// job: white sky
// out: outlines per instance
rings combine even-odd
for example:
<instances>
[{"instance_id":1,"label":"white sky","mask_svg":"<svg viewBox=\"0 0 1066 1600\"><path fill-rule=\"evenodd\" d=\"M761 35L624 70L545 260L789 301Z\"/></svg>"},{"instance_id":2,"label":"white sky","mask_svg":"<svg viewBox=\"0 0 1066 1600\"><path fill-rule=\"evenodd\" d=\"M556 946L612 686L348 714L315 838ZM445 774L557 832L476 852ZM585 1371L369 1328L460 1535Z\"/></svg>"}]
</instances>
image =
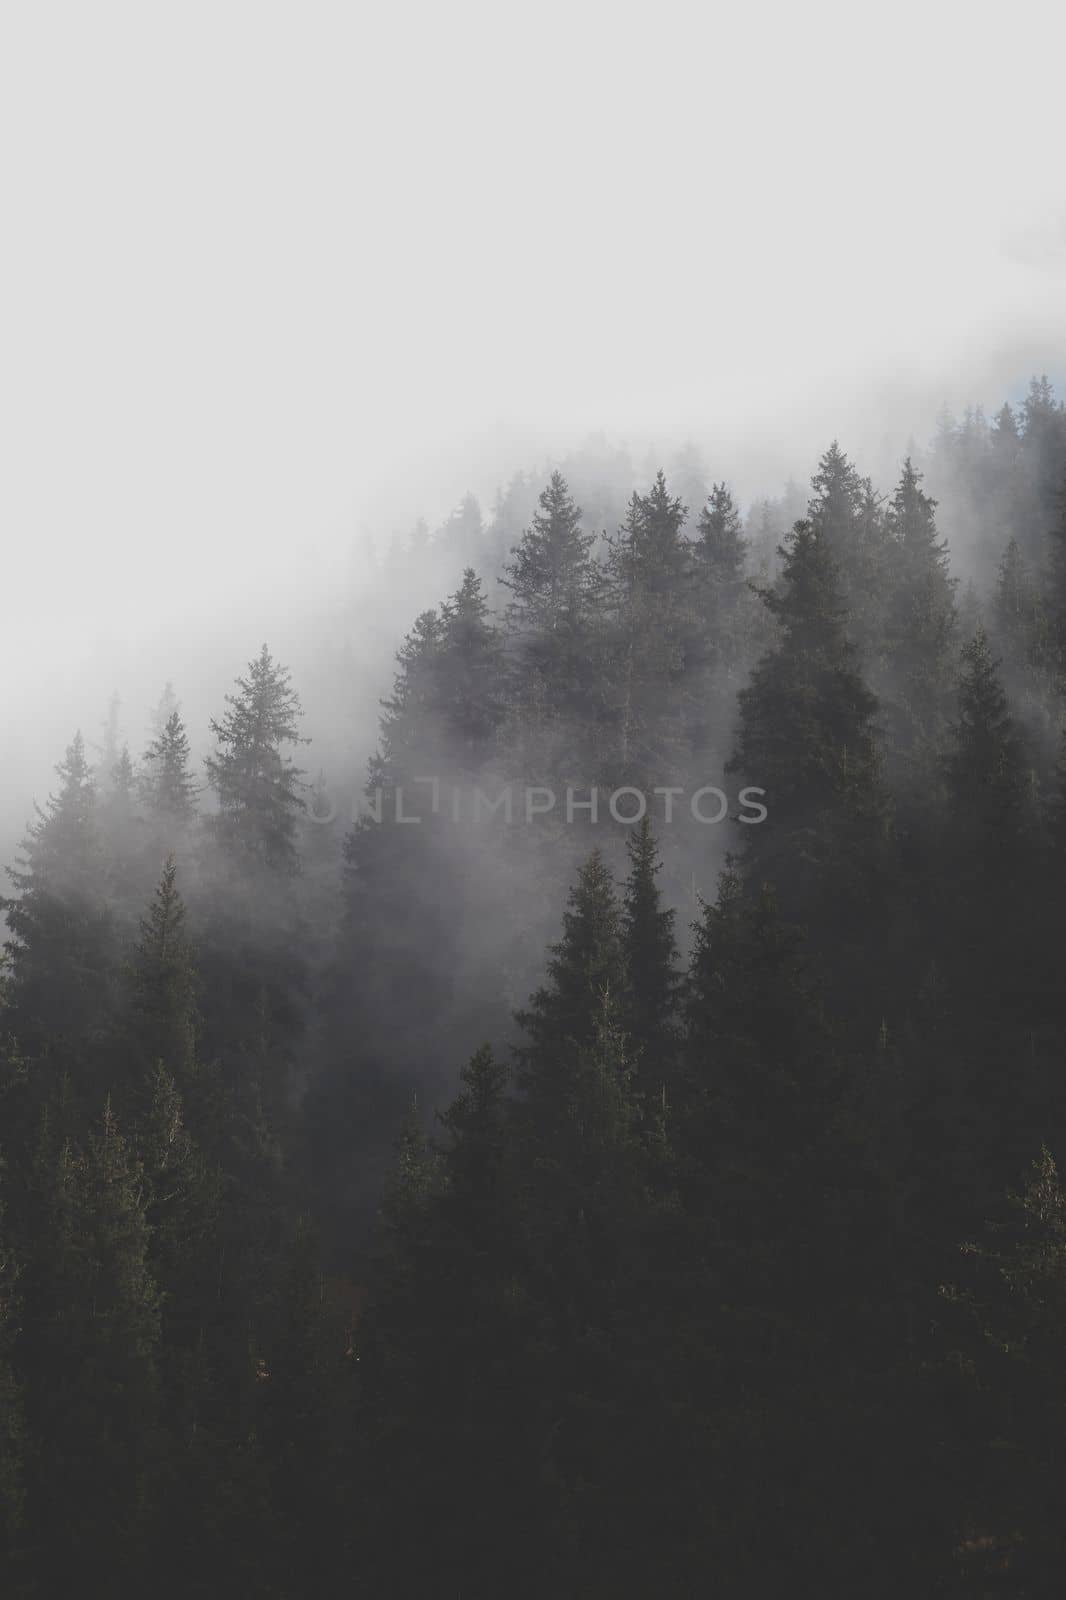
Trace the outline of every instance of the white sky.
<instances>
[{"instance_id":1,"label":"white sky","mask_svg":"<svg viewBox=\"0 0 1066 1600\"><path fill-rule=\"evenodd\" d=\"M52 3L9 0L0 12L0 539L0 714L21 737L81 682L84 659L182 617L193 634L281 589L296 602L329 573L356 528L441 512L479 466L476 487L587 426L633 435L677 428L726 447L761 424L785 457L882 421L895 405L905 428L942 400L999 399L1037 364L1066 375L1066 216L1059 32L1051 4L598 4L416 4ZM254 623L234 647L238 665L260 641Z\"/></svg>"}]
</instances>

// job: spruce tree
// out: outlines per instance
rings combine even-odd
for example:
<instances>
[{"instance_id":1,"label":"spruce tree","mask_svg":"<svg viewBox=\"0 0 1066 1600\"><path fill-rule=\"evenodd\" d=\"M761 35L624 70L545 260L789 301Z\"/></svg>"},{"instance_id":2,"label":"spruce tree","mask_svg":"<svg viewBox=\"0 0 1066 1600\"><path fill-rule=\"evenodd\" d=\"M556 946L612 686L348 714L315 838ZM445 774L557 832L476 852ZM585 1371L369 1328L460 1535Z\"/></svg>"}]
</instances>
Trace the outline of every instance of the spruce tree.
<instances>
[{"instance_id":1,"label":"spruce tree","mask_svg":"<svg viewBox=\"0 0 1066 1600\"><path fill-rule=\"evenodd\" d=\"M0 903L6 913L10 937L4 947L8 976L6 1025L29 1057L52 1056L57 1072L90 1056L109 1013L112 946L111 925L106 903L105 858L98 828L96 790L79 732L57 768L60 785L28 830L19 867L8 869L16 894Z\"/></svg>"},{"instance_id":2,"label":"spruce tree","mask_svg":"<svg viewBox=\"0 0 1066 1600\"><path fill-rule=\"evenodd\" d=\"M14 1347L19 1328L20 1304L18 1288L19 1270L6 1233L3 1203L0 1199L0 1576L10 1558L23 1521L24 1498L23 1461L25 1446L22 1387L13 1365ZM0 1157L0 1177L4 1176L4 1164Z\"/></svg>"},{"instance_id":3,"label":"spruce tree","mask_svg":"<svg viewBox=\"0 0 1066 1600\"><path fill-rule=\"evenodd\" d=\"M491 753L493 737L504 711L501 695L502 659L499 632L491 622L481 583L472 568L466 568L460 588L441 608L442 646L437 693L444 722L454 742L455 752L463 766L476 767Z\"/></svg>"},{"instance_id":4,"label":"spruce tree","mask_svg":"<svg viewBox=\"0 0 1066 1600\"><path fill-rule=\"evenodd\" d=\"M190 770L190 745L179 711L174 709L145 751L140 786L141 798L150 815L163 829L172 831L179 837L191 824L196 814L198 788Z\"/></svg>"},{"instance_id":5,"label":"spruce tree","mask_svg":"<svg viewBox=\"0 0 1066 1600\"><path fill-rule=\"evenodd\" d=\"M807 518L824 542L837 569L840 592L857 643L871 665L879 659L882 648L886 583L890 561L889 534L870 480L862 477L835 440L821 459L812 481Z\"/></svg>"},{"instance_id":6,"label":"spruce tree","mask_svg":"<svg viewBox=\"0 0 1066 1600\"><path fill-rule=\"evenodd\" d=\"M888 529L891 540L892 582L885 623L889 689L886 716L890 725L889 746L903 782L914 792L933 783L936 756L948 719L956 624L954 598L955 581L950 577L947 544L938 535L935 519L936 503L921 489L921 476L908 457L888 511Z\"/></svg>"},{"instance_id":7,"label":"spruce tree","mask_svg":"<svg viewBox=\"0 0 1066 1600\"><path fill-rule=\"evenodd\" d=\"M744 535L740 514L726 485L716 483L699 517L692 554L695 563L698 583L704 592L700 595L701 620L709 629L713 648L727 667L735 667L737 642L730 632L730 625L744 591L744 577L750 541Z\"/></svg>"},{"instance_id":8,"label":"spruce tree","mask_svg":"<svg viewBox=\"0 0 1066 1600\"><path fill-rule=\"evenodd\" d=\"M962 671L958 686L958 710L947 760L948 803L957 854L968 848L977 853L970 858L978 862L989 849L997 853L1017 843L1024 825L1031 784L1024 744L1011 714L999 674L999 665L981 625L961 652Z\"/></svg>"},{"instance_id":9,"label":"spruce tree","mask_svg":"<svg viewBox=\"0 0 1066 1600\"><path fill-rule=\"evenodd\" d=\"M28 1425L35 1444L27 1501L29 1537L37 1549L41 1581L63 1587L77 1581L98 1591L135 1595L144 1581L151 1477L156 1450L158 1294L148 1269L149 1236L141 1170L119 1131L109 1104L82 1151L67 1140L50 1160L42 1146L43 1223L26 1276L25 1359Z\"/></svg>"},{"instance_id":10,"label":"spruce tree","mask_svg":"<svg viewBox=\"0 0 1066 1600\"><path fill-rule=\"evenodd\" d=\"M582 509L576 504L562 475L556 471L539 497L539 508L504 569L503 583L512 593L506 618L516 652L510 694L514 741L524 751L534 746L537 754L523 765L543 777L551 770L578 770L589 758L594 725L600 716L603 693L599 670L600 632L598 612L603 593L603 574L592 554L595 536L582 530Z\"/></svg>"},{"instance_id":11,"label":"spruce tree","mask_svg":"<svg viewBox=\"0 0 1066 1600\"><path fill-rule=\"evenodd\" d=\"M197 1072L197 1032L196 975L193 952L186 933L186 909L177 885L177 867L173 854L167 856L154 896L140 924L140 934L132 965L132 1031L140 1059L160 1063L175 1079L185 1095L193 1091Z\"/></svg>"},{"instance_id":12,"label":"spruce tree","mask_svg":"<svg viewBox=\"0 0 1066 1600\"><path fill-rule=\"evenodd\" d=\"M966 1542L963 1569L965 1581L984 1591L1007 1571L1014 1592L1049 1597L1058 1589L1066 1555L1059 1452L1066 1407L1061 1351L1066 1332L1066 1200L1055 1160L1045 1145L1030 1166L1022 1192L1010 1192L998 1218L987 1223L982 1241L963 1245L963 1258L942 1294L954 1311L946 1331L957 1343L949 1364L962 1375L970 1435L963 1442L977 1468L969 1473L968 1517L982 1536Z\"/></svg>"},{"instance_id":13,"label":"spruce tree","mask_svg":"<svg viewBox=\"0 0 1066 1600\"><path fill-rule=\"evenodd\" d=\"M685 744L684 717L676 694L689 662L696 610L692 548L683 531L688 509L670 493L660 470L648 495L632 494L624 522L610 543L607 564L613 622L609 670L612 679L614 723L618 740L614 767L620 776L663 784L681 768Z\"/></svg>"},{"instance_id":14,"label":"spruce tree","mask_svg":"<svg viewBox=\"0 0 1066 1600\"><path fill-rule=\"evenodd\" d=\"M750 646L754 600L745 575L750 545L733 499L725 484L715 484L700 514L693 548L693 616L685 648L687 669L685 689L690 738L696 752L708 753L728 736L735 708L736 689L743 674Z\"/></svg>"},{"instance_id":15,"label":"spruce tree","mask_svg":"<svg viewBox=\"0 0 1066 1600\"><path fill-rule=\"evenodd\" d=\"M739 697L739 717L734 754L727 769L763 791L769 818L745 830L752 880L774 883L787 916L804 919L838 940L853 930L886 859L889 819L874 728L877 703L859 671L856 654L845 630L845 613L827 537L811 522L800 522L782 547L783 572L777 586L760 594L779 626L778 643L757 665Z\"/></svg>"},{"instance_id":16,"label":"spruce tree","mask_svg":"<svg viewBox=\"0 0 1066 1600\"><path fill-rule=\"evenodd\" d=\"M564 1111L565 1087L558 1078L567 1071L565 1050L590 1046L599 1023L604 994L619 1000L625 985L620 914L614 883L599 851L595 849L580 871L564 912L562 940L551 946L547 972L548 982L533 994L528 1008L517 1015L529 1041L519 1054L518 1078L531 1114L543 1114L553 1123Z\"/></svg>"},{"instance_id":17,"label":"spruce tree","mask_svg":"<svg viewBox=\"0 0 1066 1600\"><path fill-rule=\"evenodd\" d=\"M212 820L221 845L230 855L286 875L297 872L299 864L296 848L297 820L306 803L300 793L302 773L285 748L305 741L299 734L300 702L286 669L275 663L265 643L258 657L249 664L247 676L237 678L237 693L225 696L229 711L209 724L218 742L216 752L206 762L207 777L218 798L218 816Z\"/></svg>"},{"instance_id":18,"label":"spruce tree","mask_svg":"<svg viewBox=\"0 0 1066 1600\"><path fill-rule=\"evenodd\" d=\"M676 965L677 951L673 930L675 911L663 905L656 878L662 864L647 814L626 840L631 869L625 886L621 926L621 944L627 977L623 1013L629 1038L636 1053L637 1081L649 1107L656 1097L674 1096L677 1040L675 1010L679 981Z\"/></svg>"},{"instance_id":19,"label":"spruce tree","mask_svg":"<svg viewBox=\"0 0 1066 1600\"><path fill-rule=\"evenodd\" d=\"M556 679L557 657L564 637L578 634L587 623L599 583L591 551L595 536L581 530L581 508L575 504L563 475L556 470L539 497L539 508L505 568L504 584L513 594L508 610L509 624L528 640L539 665L549 678Z\"/></svg>"}]
</instances>

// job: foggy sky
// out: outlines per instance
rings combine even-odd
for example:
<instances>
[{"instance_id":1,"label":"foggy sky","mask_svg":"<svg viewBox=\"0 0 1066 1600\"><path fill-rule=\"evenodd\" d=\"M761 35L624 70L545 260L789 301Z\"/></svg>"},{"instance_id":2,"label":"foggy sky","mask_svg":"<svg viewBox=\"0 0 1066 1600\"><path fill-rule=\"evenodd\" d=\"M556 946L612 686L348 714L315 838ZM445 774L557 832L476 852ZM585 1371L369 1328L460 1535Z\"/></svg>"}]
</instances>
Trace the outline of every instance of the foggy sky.
<instances>
[{"instance_id":1,"label":"foggy sky","mask_svg":"<svg viewBox=\"0 0 1066 1600\"><path fill-rule=\"evenodd\" d=\"M644 448L692 436L743 496L803 477L833 435L873 467L898 457L911 430L930 432L938 406L1019 394L1034 366L1066 379L1066 205L1061 164L1060 66L1046 5L730 6L595 4L242 5L7 5L0 23L2 194L0 659L7 798L42 792L73 726L97 721L115 684L151 705L168 675L185 695L219 695L265 636L289 650L300 619L352 569L351 541L443 515L468 486L482 495L596 427Z\"/></svg>"}]
</instances>

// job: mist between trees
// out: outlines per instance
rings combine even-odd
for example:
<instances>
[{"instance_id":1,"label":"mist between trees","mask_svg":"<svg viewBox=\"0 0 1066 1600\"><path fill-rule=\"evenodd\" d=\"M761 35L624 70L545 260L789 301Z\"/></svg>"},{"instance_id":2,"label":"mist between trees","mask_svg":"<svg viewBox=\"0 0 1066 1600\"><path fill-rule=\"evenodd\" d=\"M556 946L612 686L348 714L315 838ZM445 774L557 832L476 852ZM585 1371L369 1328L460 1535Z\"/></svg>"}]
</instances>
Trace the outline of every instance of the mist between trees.
<instances>
[{"instance_id":1,"label":"mist between trees","mask_svg":"<svg viewBox=\"0 0 1066 1600\"><path fill-rule=\"evenodd\" d=\"M1066 883L1066 414L1043 379L1018 409L950 421L883 493L832 443L803 491L741 510L690 458L625 499L613 470L515 480L486 526L470 501L433 540L423 527L384 564L446 582L403 639L365 778L364 813L349 826L321 826L351 772L318 770L317 752L351 748L344 719L308 747L298 685L264 644L211 720L201 768L174 688L165 688L140 755L127 749L117 700L94 744L75 733L12 870L0 1024L0 1502L6 1593L305 1596L350 1593L557 1597L735 1594L1056 1594L1066 1567L1057 1440L1065 1421L1066 1211L1055 1162L1066 1144L1066 1006L1057 923ZM522 826L455 826L450 794L515 795ZM963 587L944 528L968 551ZM310 678L337 679L332 645ZM370 581L352 628L378 605Z\"/></svg>"}]
</instances>

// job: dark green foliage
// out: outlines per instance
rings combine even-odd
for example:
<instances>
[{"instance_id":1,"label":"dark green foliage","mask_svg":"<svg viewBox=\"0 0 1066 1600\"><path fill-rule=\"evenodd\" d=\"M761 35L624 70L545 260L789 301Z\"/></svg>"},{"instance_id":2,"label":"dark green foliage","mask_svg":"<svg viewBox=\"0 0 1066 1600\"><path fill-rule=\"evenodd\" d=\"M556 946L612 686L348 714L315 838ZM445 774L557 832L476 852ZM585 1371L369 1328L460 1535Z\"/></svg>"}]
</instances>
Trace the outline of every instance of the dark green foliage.
<instances>
[{"instance_id":1,"label":"dark green foliage","mask_svg":"<svg viewBox=\"0 0 1066 1600\"><path fill-rule=\"evenodd\" d=\"M156 1447L154 1423L157 1404L158 1292L148 1269L149 1236L140 1166L117 1127L109 1104L81 1150L66 1140L53 1151L50 1140L41 1141L37 1175L41 1202L41 1225L25 1275L22 1365L26 1387L26 1418L35 1446L28 1474L28 1543L36 1549L44 1582L64 1586L76 1580L93 1588L133 1594L144 1555L148 1483ZM123 1549L125 1569L119 1577L112 1565L115 1548Z\"/></svg>"},{"instance_id":2,"label":"dark green foliage","mask_svg":"<svg viewBox=\"0 0 1066 1600\"><path fill-rule=\"evenodd\" d=\"M863 680L846 628L829 535L807 521L798 523L782 548L783 570L778 585L761 596L779 625L779 642L756 666L739 697L740 711L735 750L728 768L765 792L768 821L748 828L746 842L753 880L774 883L786 914L840 934L854 928L885 865L890 820L873 728L877 702Z\"/></svg>"},{"instance_id":3,"label":"dark green foliage","mask_svg":"<svg viewBox=\"0 0 1066 1600\"><path fill-rule=\"evenodd\" d=\"M1050 1596L1057 1592L1066 1554L1063 1531L1062 1483L1058 1463L1066 1403L1061 1356L1066 1330L1066 1205L1056 1164L1046 1146L1032 1163L1022 1193L1009 1195L1006 1211L986 1228L982 1244L965 1245L963 1268L944 1295L961 1314L950 1323L959 1346L954 1358L964 1390L974 1435L967 1497L964 1503L964 1564L976 1591L1007 1574L1008 1594Z\"/></svg>"},{"instance_id":4,"label":"dark green foliage","mask_svg":"<svg viewBox=\"0 0 1066 1600\"><path fill-rule=\"evenodd\" d=\"M987 636L981 627L962 649L962 673L958 687L958 712L952 728L952 744L947 763L949 817L956 840L955 849L983 859L987 850L997 853L1015 848L1023 829L1032 789L1030 768L1026 764L1024 745L1016 729Z\"/></svg>"},{"instance_id":5,"label":"dark green foliage","mask_svg":"<svg viewBox=\"0 0 1066 1600\"><path fill-rule=\"evenodd\" d=\"M955 646L954 580L950 576L947 545L938 535L935 520L936 503L921 489L921 476L908 457L887 514L893 573L892 588L885 621L885 641L891 687L887 715L890 726L890 748L903 767L902 781L913 791L929 788L934 776L936 752L946 726Z\"/></svg>"},{"instance_id":6,"label":"dark green foliage","mask_svg":"<svg viewBox=\"0 0 1066 1600\"><path fill-rule=\"evenodd\" d=\"M627 1032L637 1054L636 1073L643 1095L651 1098L672 1092L676 1068L676 1038L675 1011L679 983L673 909L663 905L656 878L660 868L657 844L646 815L627 839L630 870L624 893L621 941L626 977L623 1011Z\"/></svg>"},{"instance_id":7,"label":"dark green foliage","mask_svg":"<svg viewBox=\"0 0 1066 1600\"><path fill-rule=\"evenodd\" d=\"M22 1524L24 1508L23 1475L23 1456L25 1445L22 1390L12 1364L13 1353L21 1310L18 1288L19 1271L4 1230L4 1213L0 1208L0 1574ZM4 1175L0 1160L0 1178Z\"/></svg>"},{"instance_id":8,"label":"dark green foliage","mask_svg":"<svg viewBox=\"0 0 1066 1600\"><path fill-rule=\"evenodd\" d=\"M621 451L578 451L545 485L516 476L487 526L471 497L432 535L424 525L388 559L418 617L401 649L365 796L373 813L343 837L304 815L296 692L264 649L218 718L202 828L185 729L168 685L140 771L132 770L112 703L95 777L76 738L14 875L0 1004L0 1583L18 1600L82 1591L181 1600L420 1594L529 1600L705 1595L1053 1595L1062 1589L1063 1195L1045 1150L1020 1201L1001 1209L1041 1142L1057 1149L1066 1131L1066 1019L1057 918L1066 883L1066 774L1060 769L1062 557L1053 491L1066 463L1062 410L1039 380L1021 409L945 421L923 472L910 456L887 502L834 444L819 464L806 521L800 487L741 510L689 449L643 493ZM379 691L373 659L356 626L339 661L365 708ZM687 798L719 781L734 814L716 829L691 822ZM656 823L608 820L608 787L640 785ZM470 793L511 784L516 819L471 820ZM340 801L362 756L330 747L328 794ZM564 795L596 785L601 815L567 817ZM556 807L525 817L521 785L554 787ZM944 531L976 574L957 600ZM741 785L765 790L766 822L744 824ZM671 819L652 789L679 787ZM687 945L681 907L699 907Z\"/></svg>"},{"instance_id":9,"label":"dark green foliage","mask_svg":"<svg viewBox=\"0 0 1066 1600\"><path fill-rule=\"evenodd\" d=\"M619 909L613 880L599 852L595 850L580 872L564 914L562 939L551 948L547 984L534 994L528 1010L518 1016L530 1040L522 1056L519 1076L531 1114L556 1119L563 1110L558 1074L566 1071L563 1054L566 1049L588 1047L594 1038L605 996L618 1000L625 988L624 966Z\"/></svg>"}]
</instances>

